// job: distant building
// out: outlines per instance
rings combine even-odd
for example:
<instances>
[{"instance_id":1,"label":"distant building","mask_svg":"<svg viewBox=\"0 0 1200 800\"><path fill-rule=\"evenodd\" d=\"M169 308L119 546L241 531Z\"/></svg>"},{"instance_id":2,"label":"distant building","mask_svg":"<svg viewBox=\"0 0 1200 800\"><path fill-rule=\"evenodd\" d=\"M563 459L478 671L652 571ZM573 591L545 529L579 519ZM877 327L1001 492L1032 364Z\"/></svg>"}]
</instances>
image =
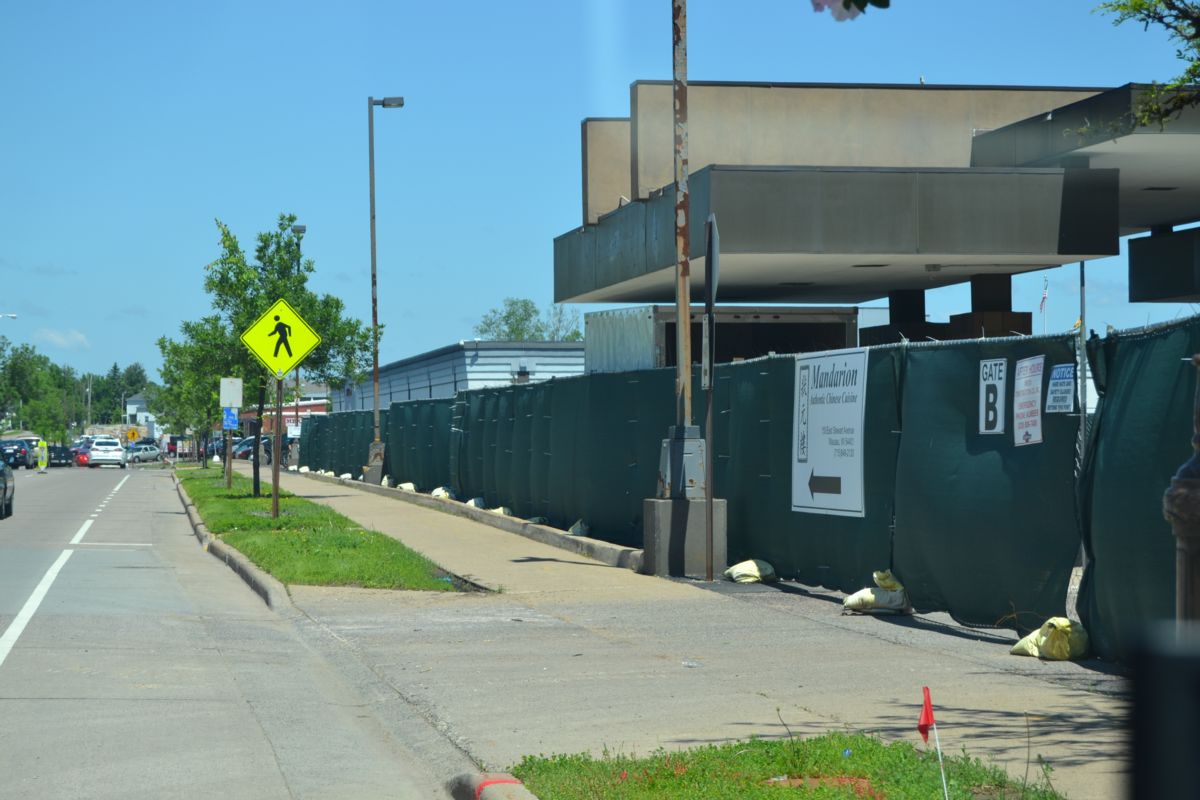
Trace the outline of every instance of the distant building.
<instances>
[{"instance_id":1,"label":"distant building","mask_svg":"<svg viewBox=\"0 0 1200 800\"><path fill-rule=\"evenodd\" d=\"M380 407L385 409L393 402L409 400L453 397L457 392L472 389L543 381L551 378L579 375L584 371L584 342L529 342L461 341L459 343L381 366L379 375ZM366 381L333 393L333 411L370 410L374 407L372 379L369 375Z\"/></svg>"},{"instance_id":2,"label":"distant building","mask_svg":"<svg viewBox=\"0 0 1200 800\"><path fill-rule=\"evenodd\" d=\"M157 434L156 416L149 412L147 401L143 394L139 393L125 399L125 415L123 420L125 424L147 429L149 438L155 438Z\"/></svg>"},{"instance_id":3,"label":"distant building","mask_svg":"<svg viewBox=\"0 0 1200 800\"><path fill-rule=\"evenodd\" d=\"M289 436L296 437L300 436L300 426L303 420L311 416L328 414L330 393L328 385L302 381L297 397L294 387L285 383L285 393L292 392L292 399L286 400L283 405L283 423ZM264 409L263 434L272 433L275 428L275 406L272 397L268 397L268 401ZM257 408L241 408L239 415L243 431L248 430L246 421L255 419ZM272 390L268 395L274 395Z\"/></svg>"}]
</instances>

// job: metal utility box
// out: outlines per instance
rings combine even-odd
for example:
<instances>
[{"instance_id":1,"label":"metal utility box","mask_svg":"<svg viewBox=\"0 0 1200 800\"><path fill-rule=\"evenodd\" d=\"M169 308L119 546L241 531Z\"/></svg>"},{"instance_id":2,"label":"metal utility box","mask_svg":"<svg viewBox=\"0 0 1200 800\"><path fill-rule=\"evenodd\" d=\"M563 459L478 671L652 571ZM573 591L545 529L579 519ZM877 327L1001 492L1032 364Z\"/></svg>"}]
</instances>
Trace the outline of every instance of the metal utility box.
<instances>
[{"instance_id":1,"label":"metal utility box","mask_svg":"<svg viewBox=\"0 0 1200 800\"><path fill-rule=\"evenodd\" d=\"M853 347L858 344L858 307L808 307L718 306L716 310L716 362L725 363L778 353L810 352ZM672 305L651 305L638 307L585 313L584 359L586 372L619 372L676 366L676 307ZM702 357L701 346L703 306L693 305L690 310L693 361L698 364Z\"/></svg>"}]
</instances>

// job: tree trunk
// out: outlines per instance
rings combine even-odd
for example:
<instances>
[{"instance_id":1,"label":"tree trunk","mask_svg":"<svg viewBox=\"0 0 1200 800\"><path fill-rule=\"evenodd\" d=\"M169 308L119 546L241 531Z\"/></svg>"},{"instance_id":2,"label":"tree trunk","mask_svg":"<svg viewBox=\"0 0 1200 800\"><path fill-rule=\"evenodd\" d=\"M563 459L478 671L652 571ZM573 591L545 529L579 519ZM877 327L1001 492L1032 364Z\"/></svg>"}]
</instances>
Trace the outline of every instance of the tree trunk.
<instances>
[{"instance_id":1,"label":"tree trunk","mask_svg":"<svg viewBox=\"0 0 1200 800\"><path fill-rule=\"evenodd\" d=\"M259 377L258 403L255 423L254 444L252 448L253 468L253 497L260 497L260 456L266 388L265 378Z\"/></svg>"}]
</instances>

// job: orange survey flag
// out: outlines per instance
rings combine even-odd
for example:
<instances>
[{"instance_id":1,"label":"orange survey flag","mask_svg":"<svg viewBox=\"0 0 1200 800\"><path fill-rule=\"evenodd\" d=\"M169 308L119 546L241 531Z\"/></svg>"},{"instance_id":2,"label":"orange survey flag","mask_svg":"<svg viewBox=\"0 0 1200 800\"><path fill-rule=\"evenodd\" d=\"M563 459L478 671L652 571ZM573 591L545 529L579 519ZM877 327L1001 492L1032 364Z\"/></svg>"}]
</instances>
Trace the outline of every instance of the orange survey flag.
<instances>
[{"instance_id":1,"label":"orange survey flag","mask_svg":"<svg viewBox=\"0 0 1200 800\"><path fill-rule=\"evenodd\" d=\"M936 724L935 721L929 688L923 686L924 701L917 727L918 730L926 744L928 743L928 733L930 728Z\"/></svg>"}]
</instances>

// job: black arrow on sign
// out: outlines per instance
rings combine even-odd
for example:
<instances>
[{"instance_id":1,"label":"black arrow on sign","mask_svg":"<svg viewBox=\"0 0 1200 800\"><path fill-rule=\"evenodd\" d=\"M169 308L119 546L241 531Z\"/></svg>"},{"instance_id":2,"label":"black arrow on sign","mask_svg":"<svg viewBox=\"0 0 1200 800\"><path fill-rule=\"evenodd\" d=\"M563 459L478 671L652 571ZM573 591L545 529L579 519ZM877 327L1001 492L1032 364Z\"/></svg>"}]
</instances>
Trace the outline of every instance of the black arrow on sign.
<instances>
[{"instance_id":1,"label":"black arrow on sign","mask_svg":"<svg viewBox=\"0 0 1200 800\"><path fill-rule=\"evenodd\" d=\"M817 476L810 470L810 478L808 484L810 490L810 494L814 495L818 493L841 495L841 478L837 476Z\"/></svg>"}]
</instances>

